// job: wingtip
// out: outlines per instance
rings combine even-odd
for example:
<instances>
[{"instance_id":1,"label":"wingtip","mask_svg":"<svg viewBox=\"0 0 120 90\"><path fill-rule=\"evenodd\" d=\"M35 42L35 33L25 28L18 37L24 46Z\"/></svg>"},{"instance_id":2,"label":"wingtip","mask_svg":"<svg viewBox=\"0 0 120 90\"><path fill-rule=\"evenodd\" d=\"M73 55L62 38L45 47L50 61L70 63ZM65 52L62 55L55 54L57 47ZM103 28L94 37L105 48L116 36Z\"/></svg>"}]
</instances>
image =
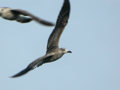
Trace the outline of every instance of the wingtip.
<instances>
[{"instance_id":1,"label":"wingtip","mask_svg":"<svg viewBox=\"0 0 120 90\"><path fill-rule=\"evenodd\" d=\"M23 75L19 75L17 74L9 77L10 78L16 78L21 76Z\"/></svg>"},{"instance_id":2,"label":"wingtip","mask_svg":"<svg viewBox=\"0 0 120 90\"><path fill-rule=\"evenodd\" d=\"M17 75L12 75L14 76L10 76L10 78L16 78L20 76Z\"/></svg>"},{"instance_id":3,"label":"wingtip","mask_svg":"<svg viewBox=\"0 0 120 90\"><path fill-rule=\"evenodd\" d=\"M55 26L55 23L49 22L50 21L41 20L40 23L46 26L53 27L51 26Z\"/></svg>"},{"instance_id":4,"label":"wingtip","mask_svg":"<svg viewBox=\"0 0 120 90\"><path fill-rule=\"evenodd\" d=\"M50 23L48 24L43 24L50 27L56 26L55 25L54 23Z\"/></svg>"},{"instance_id":5,"label":"wingtip","mask_svg":"<svg viewBox=\"0 0 120 90\"><path fill-rule=\"evenodd\" d=\"M51 23L50 27L51 26L55 26L55 23Z\"/></svg>"},{"instance_id":6,"label":"wingtip","mask_svg":"<svg viewBox=\"0 0 120 90\"><path fill-rule=\"evenodd\" d=\"M14 75L9 78L14 78L22 76L29 72L31 69L32 68L28 68L27 66L27 68Z\"/></svg>"}]
</instances>

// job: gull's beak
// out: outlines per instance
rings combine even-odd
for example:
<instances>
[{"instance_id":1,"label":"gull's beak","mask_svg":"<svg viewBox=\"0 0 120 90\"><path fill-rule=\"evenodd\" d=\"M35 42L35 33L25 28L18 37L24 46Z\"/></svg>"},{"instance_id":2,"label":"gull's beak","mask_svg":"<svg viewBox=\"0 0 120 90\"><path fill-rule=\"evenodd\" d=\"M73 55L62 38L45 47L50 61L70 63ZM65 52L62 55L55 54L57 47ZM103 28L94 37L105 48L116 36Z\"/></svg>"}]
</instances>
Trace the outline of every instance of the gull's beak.
<instances>
[{"instance_id":1,"label":"gull's beak","mask_svg":"<svg viewBox=\"0 0 120 90\"><path fill-rule=\"evenodd\" d=\"M72 51L67 51L67 53L72 53Z\"/></svg>"}]
</instances>

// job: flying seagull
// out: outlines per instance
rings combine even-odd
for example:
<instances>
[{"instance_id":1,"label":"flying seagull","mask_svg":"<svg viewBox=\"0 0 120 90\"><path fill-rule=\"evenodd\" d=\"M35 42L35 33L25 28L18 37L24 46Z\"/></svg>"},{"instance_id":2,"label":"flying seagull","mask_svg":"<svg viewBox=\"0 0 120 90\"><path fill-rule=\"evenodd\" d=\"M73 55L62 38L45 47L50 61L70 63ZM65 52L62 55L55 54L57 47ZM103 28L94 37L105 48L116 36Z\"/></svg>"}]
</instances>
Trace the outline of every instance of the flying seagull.
<instances>
[{"instance_id":1,"label":"flying seagull","mask_svg":"<svg viewBox=\"0 0 120 90\"><path fill-rule=\"evenodd\" d=\"M62 8L60 12L57 20L56 25L48 40L47 49L46 54L43 56L37 59L28 65L25 69L18 73L12 76L14 79L14 77L18 77L23 75L30 71L31 70L32 70L37 67L41 66L42 64L51 62L55 61L60 58L66 53L72 53L72 52L64 48L59 48L59 40L62 33L68 21L70 12L70 4L69 0L64 0L64 2Z\"/></svg>"},{"instance_id":2,"label":"flying seagull","mask_svg":"<svg viewBox=\"0 0 120 90\"><path fill-rule=\"evenodd\" d=\"M13 9L6 7L1 7L0 10L0 16L5 19L10 20L14 20L21 23L27 23L33 20L34 20L39 23L47 26L54 26L54 24L53 23L42 19L37 17L30 13L24 10L18 9ZM25 17L28 16L30 17Z\"/></svg>"}]
</instances>

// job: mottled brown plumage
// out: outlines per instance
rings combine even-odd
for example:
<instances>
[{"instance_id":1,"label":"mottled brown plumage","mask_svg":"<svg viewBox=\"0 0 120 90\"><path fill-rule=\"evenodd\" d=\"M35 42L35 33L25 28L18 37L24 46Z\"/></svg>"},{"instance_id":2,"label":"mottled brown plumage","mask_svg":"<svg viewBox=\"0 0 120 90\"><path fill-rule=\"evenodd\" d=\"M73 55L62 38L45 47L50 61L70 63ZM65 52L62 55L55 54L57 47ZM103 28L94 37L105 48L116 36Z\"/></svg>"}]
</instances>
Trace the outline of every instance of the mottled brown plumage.
<instances>
[{"instance_id":1,"label":"mottled brown plumage","mask_svg":"<svg viewBox=\"0 0 120 90\"><path fill-rule=\"evenodd\" d=\"M6 7L2 7L4 8L0 8L0 16L5 19L9 20L13 20L17 21L21 23L27 23L33 20L43 25L49 26L53 26L55 25L51 22L44 20L40 18L39 18L36 16L24 10L18 9L13 9ZM25 17L28 16L30 17Z\"/></svg>"},{"instance_id":2,"label":"mottled brown plumage","mask_svg":"<svg viewBox=\"0 0 120 90\"><path fill-rule=\"evenodd\" d=\"M40 66L41 65L45 63L47 63L55 61L60 58L66 53L71 53L71 51L66 50L68 49L63 48L59 48L59 45L58 47L60 37L68 21L70 12L70 5L69 0L64 0L64 2L61 10L57 20L56 25L48 40L47 49L45 56L39 58L34 61L28 65L25 69L11 77L17 77L21 76L25 74L31 70L35 68Z\"/></svg>"}]
</instances>

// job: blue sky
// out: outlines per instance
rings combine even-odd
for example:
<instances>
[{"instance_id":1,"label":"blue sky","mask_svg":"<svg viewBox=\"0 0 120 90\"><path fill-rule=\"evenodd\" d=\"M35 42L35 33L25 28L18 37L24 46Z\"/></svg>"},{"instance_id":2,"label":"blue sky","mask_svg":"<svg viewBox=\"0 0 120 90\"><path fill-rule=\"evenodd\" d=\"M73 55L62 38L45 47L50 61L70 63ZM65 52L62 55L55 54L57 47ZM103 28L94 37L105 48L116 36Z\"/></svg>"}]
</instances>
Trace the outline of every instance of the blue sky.
<instances>
[{"instance_id":1,"label":"blue sky","mask_svg":"<svg viewBox=\"0 0 120 90\"><path fill-rule=\"evenodd\" d=\"M120 90L120 0L70 0L71 4L71 13L68 25L66 26L65 30L62 35L60 42L60 47L64 47L73 52L72 54L67 54L57 61L52 63L46 64L38 68L19 78L8 78L23 69L31 62L35 60L35 59L44 55L46 50L47 40L54 27L46 27L39 24L33 21L30 23L22 24L12 21L5 20L1 18L0 19L0 69L1 73L0 78L0 90ZM37 1L29 0L0 0L0 6L3 7L19 8L33 13L41 18L54 22L56 22L57 17L63 3L63 0L35 0Z\"/></svg>"}]
</instances>

